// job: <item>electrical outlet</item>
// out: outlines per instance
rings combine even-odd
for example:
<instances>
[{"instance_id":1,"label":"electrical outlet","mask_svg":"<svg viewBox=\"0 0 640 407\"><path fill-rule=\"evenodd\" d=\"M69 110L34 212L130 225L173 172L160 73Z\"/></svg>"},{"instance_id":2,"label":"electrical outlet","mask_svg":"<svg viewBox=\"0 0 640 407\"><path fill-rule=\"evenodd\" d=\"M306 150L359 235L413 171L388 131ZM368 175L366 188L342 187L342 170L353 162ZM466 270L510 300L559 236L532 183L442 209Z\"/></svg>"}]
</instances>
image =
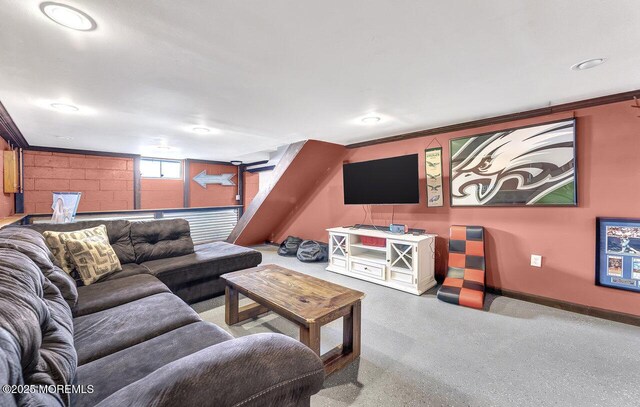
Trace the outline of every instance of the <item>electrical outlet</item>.
<instances>
[{"instance_id":1,"label":"electrical outlet","mask_svg":"<svg viewBox=\"0 0 640 407\"><path fill-rule=\"evenodd\" d=\"M541 267L542 263L542 257L543 256L539 255L532 254L531 257L531 263L530 261L531 266L536 267Z\"/></svg>"},{"instance_id":2,"label":"electrical outlet","mask_svg":"<svg viewBox=\"0 0 640 407\"><path fill-rule=\"evenodd\" d=\"M236 201L240 201L241 198L240 195L236 195Z\"/></svg>"}]
</instances>

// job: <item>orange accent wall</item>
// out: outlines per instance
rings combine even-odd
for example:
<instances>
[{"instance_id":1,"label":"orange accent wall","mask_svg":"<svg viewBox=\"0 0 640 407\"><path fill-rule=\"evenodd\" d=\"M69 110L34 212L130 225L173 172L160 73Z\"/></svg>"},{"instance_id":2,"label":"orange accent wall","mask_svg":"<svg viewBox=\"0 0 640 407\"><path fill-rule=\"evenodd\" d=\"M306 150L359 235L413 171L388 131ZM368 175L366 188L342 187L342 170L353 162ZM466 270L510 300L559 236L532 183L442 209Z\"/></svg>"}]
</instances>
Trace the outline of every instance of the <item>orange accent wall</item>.
<instances>
[{"instance_id":1,"label":"orange accent wall","mask_svg":"<svg viewBox=\"0 0 640 407\"><path fill-rule=\"evenodd\" d=\"M189 164L190 169L189 174L190 197L189 202L189 207L226 206L238 205L240 203L235 199L238 189L237 185L238 181L236 174L232 179L236 186L224 186L217 184L208 184L206 189L201 186L193 180L193 177L205 169L208 175L217 175L225 173L230 173L237 174L238 170L236 166L230 165L211 164L191 161Z\"/></svg>"},{"instance_id":2,"label":"orange accent wall","mask_svg":"<svg viewBox=\"0 0 640 407\"><path fill-rule=\"evenodd\" d=\"M438 233L436 269L442 278L446 268L447 241L451 224L480 225L486 227L487 284L491 286L640 316L640 294L595 286L595 220L597 216L640 218L640 159L640 120L629 101L577 110L577 160L579 207L549 208L453 208L449 206L448 170L444 171L445 207L427 209L424 165L420 166L420 205L395 206L394 222ZM288 234L310 239L327 240L326 228L363 222L364 212L362 206L345 206L343 202L342 165L332 166L329 173L306 201L296 206L285 223L274 228L274 241L281 242ZM569 118L572 114L562 113L496 125L348 150L347 160L353 162L416 153L420 153L420 162L424 164L424 150L435 137L443 147L443 167L449 169L449 139L513 127ZM381 225L390 224L393 208L389 206L373 206L372 215L375 223ZM542 269L529 266L531 253L543 255Z\"/></svg>"},{"instance_id":3,"label":"orange accent wall","mask_svg":"<svg viewBox=\"0 0 640 407\"><path fill-rule=\"evenodd\" d=\"M245 171L244 174L244 198L243 196L245 210L247 207L255 197L259 191L259 180L260 178L259 173L252 173Z\"/></svg>"},{"instance_id":4,"label":"orange accent wall","mask_svg":"<svg viewBox=\"0 0 640 407\"><path fill-rule=\"evenodd\" d=\"M133 171L133 158L127 158L33 151L25 151L24 155L25 213L51 213L52 191L64 191L83 192L78 211L134 210ZM192 180L193 176L206 168L208 174L237 173L237 167L229 165L222 165L193 162L190 165L190 207L236 205L237 186L208 185L206 190ZM142 178L140 191L141 209L183 208L184 204L184 180ZM13 208L13 195L0 198L0 216L8 216Z\"/></svg>"},{"instance_id":5,"label":"orange accent wall","mask_svg":"<svg viewBox=\"0 0 640 407\"><path fill-rule=\"evenodd\" d=\"M133 186L133 158L127 158L33 151L24 151L24 200L26 213L51 213L52 192L82 192L78 211L130 210L134 207Z\"/></svg>"},{"instance_id":6,"label":"orange accent wall","mask_svg":"<svg viewBox=\"0 0 640 407\"><path fill-rule=\"evenodd\" d=\"M15 213L14 200L14 194L6 194L0 190L0 218L6 217L11 215ZM10 150L8 143L2 138L0 138L0 179L3 179L4 173L4 158L2 155L2 151L6 151Z\"/></svg>"},{"instance_id":7,"label":"orange accent wall","mask_svg":"<svg viewBox=\"0 0 640 407\"><path fill-rule=\"evenodd\" d=\"M163 179L141 178L141 209L155 209L182 208L184 204L183 180L179 179Z\"/></svg>"}]
</instances>

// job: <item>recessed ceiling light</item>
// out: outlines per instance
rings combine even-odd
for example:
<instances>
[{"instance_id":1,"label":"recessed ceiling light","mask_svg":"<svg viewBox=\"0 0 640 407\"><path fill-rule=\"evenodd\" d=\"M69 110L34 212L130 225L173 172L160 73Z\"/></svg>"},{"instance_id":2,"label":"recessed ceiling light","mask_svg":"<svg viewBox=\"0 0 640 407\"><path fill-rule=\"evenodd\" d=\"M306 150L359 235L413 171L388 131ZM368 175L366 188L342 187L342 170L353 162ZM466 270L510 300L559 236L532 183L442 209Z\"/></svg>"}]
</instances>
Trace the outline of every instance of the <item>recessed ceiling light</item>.
<instances>
[{"instance_id":1,"label":"recessed ceiling light","mask_svg":"<svg viewBox=\"0 0 640 407\"><path fill-rule=\"evenodd\" d=\"M50 106L55 109L61 112L69 113L72 112L76 112L80 109L78 107L70 104L60 103L51 103Z\"/></svg>"},{"instance_id":2,"label":"recessed ceiling light","mask_svg":"<svg viewBox=\"0 0 640 407\"><path fill-rule=\"evenodd\" d=\"M171 147L164 145L160 145L156 146L157 149L166 150L170 150L171 148Z\"/></svg>"},{"instance_id":3,"label":"recessed ceiling light","mask_svg":"<svg viewBox=\"0 0 640 407\"><path fill-rule=\"evenodd\" d=\"M571 67L572 70L584 70L593 68L602 64L606 61L606 58L593 58L595 59L591 59L580 62L576 64Z\"/></svg>"},{"instance_id":4,"label":"recessed ceiling light","mask_svg":"<svg viewBox=\"0 0 640 407\"><path fill-rule=\"evenodd\" d=\"M369 116L361 119L362 123L367 124L373 124L377 123L381 121L381 118L377 116Z\"/></svg>"},{"instance_id":5,"label":"recessed ceiling light","mask_svg":"<svg viewBox=\"0 0 640 407\"><path fill-rule=\"evenodd\" d=\"M205 134L210 132L212 131L208 128L204 127L194 127L193 126L192 131L198 134Z\"/></svg>"},{"instance_id":6,"label":"recessed ceiling light","mask_svg":"<svg viewBox=\"0 0 640 407\"><path fill-rule=\"evenodd\" d=\"M58 24L71 29L82 31L89 31L94 30L97 26L96 22L87 14L82 11L70 6L64 4L52 2L45 2L40 4L40 10L50 19Z\"/></svg>"},{"instance_id":7,"label":"recessed ceiling light","mask_svg":"<svg viewBox=\"0 0 640 407\"><path fill-rule=\"evenodd\" d=\"M55 138L63 140L73 140L73 137L67 136L61 136L57 135L56 137L55 135Z\"/></svg>"}]
</instances>

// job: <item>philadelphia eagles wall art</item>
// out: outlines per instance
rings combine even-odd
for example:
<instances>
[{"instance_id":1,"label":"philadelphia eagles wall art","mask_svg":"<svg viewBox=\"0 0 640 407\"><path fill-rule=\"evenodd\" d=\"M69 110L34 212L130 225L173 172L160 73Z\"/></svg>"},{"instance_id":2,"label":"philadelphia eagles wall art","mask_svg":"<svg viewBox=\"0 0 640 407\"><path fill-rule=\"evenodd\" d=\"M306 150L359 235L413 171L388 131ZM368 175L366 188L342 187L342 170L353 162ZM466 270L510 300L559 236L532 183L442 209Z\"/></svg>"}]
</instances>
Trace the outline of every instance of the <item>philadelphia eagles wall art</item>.
<instances>
[{"instance_id":1,"label":"philadelphia eagles wall art","mask_svg":"<svg viewBox=\"0 0 640 407\"><path fill-rule=\"evenodd\" d=\"M442 207L444 204L443 194L442 159L442 147L437 147L433 148L427 148L425 151L425 167L427 192L427 207Z\"/></svg>"},{"instance_id":2,"label":"philadelphia eagles wall art","mask_svg":"<svg viewBox=\"0 0 640 407\"><path fill-rule=\"evenodd\" d=\"M450 181L451 205L459 207L468 206L572 206L577 204L575 157L575 119L554 122L450 140Z\"/></svg>"}]
</instances>

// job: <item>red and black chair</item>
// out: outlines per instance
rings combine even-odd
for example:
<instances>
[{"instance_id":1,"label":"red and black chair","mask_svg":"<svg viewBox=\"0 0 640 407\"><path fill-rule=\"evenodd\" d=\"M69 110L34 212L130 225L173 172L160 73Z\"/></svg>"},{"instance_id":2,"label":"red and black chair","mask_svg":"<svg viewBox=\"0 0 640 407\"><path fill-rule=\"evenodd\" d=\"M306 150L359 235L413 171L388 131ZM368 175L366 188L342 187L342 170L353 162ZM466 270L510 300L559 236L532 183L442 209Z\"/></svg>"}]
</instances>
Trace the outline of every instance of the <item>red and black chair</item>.
<instances>
[{"instance_id":1,"label":"red and black chair","mask_svg":"<svg viewBox=\"0 0 640 407\"><path fill-rule=\"evenodd\" d=\"M448 273L436 297L445 302L475 308L482 309L484 303L485 281L484 229L480 226L451 226L450 231Z\"/></svg>"}]
</instances>

